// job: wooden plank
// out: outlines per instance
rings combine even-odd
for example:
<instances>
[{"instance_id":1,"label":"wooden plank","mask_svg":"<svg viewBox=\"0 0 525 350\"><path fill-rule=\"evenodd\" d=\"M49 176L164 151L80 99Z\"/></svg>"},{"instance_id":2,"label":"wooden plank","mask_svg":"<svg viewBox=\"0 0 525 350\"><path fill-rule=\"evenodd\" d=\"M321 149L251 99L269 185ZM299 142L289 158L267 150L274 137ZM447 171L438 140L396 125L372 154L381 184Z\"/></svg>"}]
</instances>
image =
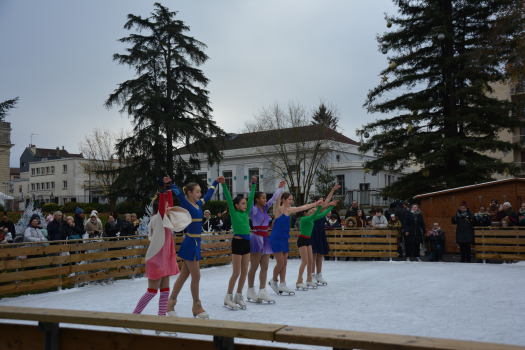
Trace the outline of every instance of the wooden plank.
<instances>
[{"instance_id":1,"label":"wooden plank","mask_svg":"<svg viewBox=\"0 0 525 350\"><path fill-rule=\"evenodd\" d=\"M475 236L525 236L525 230L476 230L475 232Z\"/></svg>"},{"instance_id":2,"label":"wooden plank","mask_svg":"<svg viewBox=\"0 0 525 350\"><path fill-rule=\"evenodd\" d=\"M39 269L23 271L1 274L0 275L0 283L21 280L36 278L46 277L60 275L69 275L70 271L70 266L63 266L65 267L60 267Z\"/></svg>"},{"instance_id":3,"label":"wooden plank","mask_svg":"<svg viewBox=\"0 0 525 350\"><path fill-rule=\"evenodd\" d=\"M95 263L90 263L74 265L71 266L71 272L80 272L111 268L115 268L123 266L130 266L134 265L145 264L145 257L141 257L137 258L125 259L99 262Z\"/></svg>"},{"instance_id":4,"label":"wooden plank","mask_svg":"<svg viewBox=\"0 0 525 350\"><path fill-rule=\"evenodd\" d=\"M114 270L95 272L88 274L83 274L69 277L69 283L71 284L99 280L111 278L120 277L143 273L145 272L145 267L141 266L125 269L122 268Z\"/></svg>"},{"instance_id":5,"label":"wooden plank","mask_svg":"<svg viewBox=\"0 0 525 350\"><path fill-rule=\"evenodd\" d=\"M391 238L386 237L382 238L372 237L342 237L344 238L336 237L328 237L327 239L329 243L340 243L338 242L345 243L388 243L397 244L397 238L395 237L389 237Z\"/></svg>"},{"instance_id":6,"label":"wooden plank","mask_svg":"<svg viewBox=\"0 0 525 350\"><path fill-rule=\"evenodd\" d=\"M59 264L65 264L70 262L70 255L64 256L50 256L42 258L19 259L13 260L8 260L0 261L0 270L18 269L28 267L49 265L52 264L58 265Z\"/></svg>"},{"instance_id":7,"label":"wooden plank","mask_svg":"<svg viewBox=\"0 0 525 350\"><path fill-rule=\"evenodd\" d=\"M386 230L362 230L350 231L344 230L346 231L338 231L334 233L331 231L327 231L327 237L337 237L344 236L342 237L351 236L362 236L366 235L381 236L397 236L397 232L396 231Z\"/></svg>"},{"instance_id":8,"label":"wooden plank","mask_svg":"<svg viewBox=\"0 0 525 350\"><path fill-rule=\"evenodd\" d=\"M131 240L126 239L126 240L113 241L107 242L98 242L84 243L70 244L69 247L70 251L77 251L96 250L112 248L121 248L131 246L140 246L145 247L149 246L149 239L129 239Z\"/></svg>"},{"instance_id":9,"label":"wooden plank","mask_svg":"<svg viewBox=\"0 0 525 350\"><path fill-rule=\"evenodd\" d=\"M475 244L479 245L480 243L499 244L507 244L511 245L518 244L525 245L525 240L524 238L518 239L520 238L485 238L477 237L475 240Z\"/></svg>"},{"instance_id":10,"label":"wooden plank","mask_svg":"<svg viewBox=\"0 0 525 350\"><path fill-rule=\"evenodd\" d=\"M137 248L133 249L124 249L112 251L107 251L91 253L87 253L75 254L71 255L71 262L95 260L107 259L111 258L118 257L141 255L145 255L148 248Z\"/></svg>"},{"instance_id":11,"label":"wooden plank","mask_svg":"<svg viewBox=\"0 0 525 350\"><path fill-rule=\"evenodd\" d=\"M224 240L229 240L233 239L233 234L222 234L218 235L211 235L201 236L201 243L204 242L212 242Z\"/></svg>"},{"instance_id":12,"label":"wooden plank","mask_svg":"<svg viewBox=\"0 0 525 350\"><path fill-rule=\"evenodd\" d=\"M88 311L21 307L0 306L0 318L15 320L24 320L48 322L80 324L121 328L124 327L153 330L172 331L187 333L256 339L274 341L275 332L286 326L279 324L251 323L221 320L180 317L179 318L161 317L154 315L143 315L128 313L115 313L96 311Z\"/></svg>"},{"instance_id":13,"label":"wooden plank","mask_svg":"<svg viewBox=\"0 0 525 350\"><path fill-rule=\"evenodd\" d=\"M493 254L485 253L476 253L476 258L481 259L488 259L509 260L525 260L525 254L497 254L491 253Z\"/></svg>"},{"instance_id":14,"label":"wooden plank","mask_svg":"<svg viewBox=\"0 0 525 350\"><path fill-rule=\"evenodd\" d=\"M48 279L39 281L25 282L20 282L16 284L12 283L2 286L0 286L0 295L10 294L14 293L30 291L41 289L46 289L69 284L69 278L68 277L64 278L60 278Z\"/></svg>"},{"instance_id":15,"label":"wooden plank","mask_svg":"<svg viewBox=\"0 0 525 350\"><path fill-rule=\"evenodd\" d=\"M396 257L398 256L397 251L387 252L348 252L333 251L329 252L330 257L331 256L340 257Z\"/></svg>"},{"instance_id":16,"label":"wooden plank","mask_svg":"<svg viewBox=\"0 0 525 350\"><path fill-rule=\"evenodd\" d=\"M514 245L510 246L492 245L486 245L484 246L480 245L476 245L474 249L478 252L484 252L482 251L489 252L510 252L514 253L521 252L525 253L525 246L520 246Z\"/></svg>"},{"instance_id":17,"label":"wooden plank","mask_svg":"<svg viewBox=\"0 0 525 350\"><path fill-rule=\"evenodd\" d=\"M226 241L228 242L223 242L205 243L201 243L201 249L215 249L222 248L231 247L231 241Z\"/></svg>"},{"instance_id":18,"label":"wooden plank","mask_svg":"<svg viewBox=\"0 0 525 350\"><path fill-rule=\"evenodd\" d=\"M525 347L520 346L490 343L433 338L377 333L350 331L301 327L288 326L276 332L275 337L276 342L303 344L318 346L324 346L345 349L384 350L490 350L525 350Z\"/></svg>"},{"instance_id":19,"label":"wooden plank","mask_svg":"<svg viewBox=\"0 0 525 350\"><path fill-rule=\"evenodd\" d=\"M18 248L14 248L0 249L0 258L4 258L20 256L29 255L38 255L69 251L69 245L50 245L48 246L28 247Z\"/></svg>"},{"instance_id":20,"label":"wooden plank","mask_svg":"<svg viewBox=\"0 0 525 350\"><path fill-rule=\"evenodd\" d=\"M390 245L380 245L382 244L374 245L370 245L366 244L362 245L354 244L329 244L329 248L332 250L344 250L342 251L349 250L353 251L370 250L388 250L397 251L397 243L395 246L394 244Z\"/></svg>"},{"instance_id":21,"label":"wooden plank","mask_svg":"<svg viewBox=\"0 0 525 350\"><path fill-rule=\"evenodd\" d=\"M218 250L202 251L201 252L201 256L202 258L209 257L215 257L223 255L231 255L232 253L232 249L216 249Z\"/></svg>"},{"instance_id":22,"label":"wooden plank","mask_svg":"<svg viewBox=\"0 0 525 350\"><path fill-rule=\"evenodd\" d=\"M217 258L205 259L201 259L199 262L199 266L206 265L214 264L225 263L229 262L232 260L232 256L231 255L229 256Z\"/></svg>"}]
</instances>

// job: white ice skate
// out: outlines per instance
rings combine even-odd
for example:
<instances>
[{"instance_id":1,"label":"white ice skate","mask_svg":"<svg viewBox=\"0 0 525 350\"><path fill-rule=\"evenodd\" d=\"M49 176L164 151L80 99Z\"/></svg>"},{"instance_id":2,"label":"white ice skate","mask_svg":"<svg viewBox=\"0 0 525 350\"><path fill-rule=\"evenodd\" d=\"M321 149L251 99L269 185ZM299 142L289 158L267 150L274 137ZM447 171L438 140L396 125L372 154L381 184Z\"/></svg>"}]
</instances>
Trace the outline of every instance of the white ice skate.
<instances>
[{"instance_id":1,"label":"white ice skate","mask_svg":"<svg viewBox=\"0 0 525 350\"><path fill-rule=\"evenodd\" d=\"M295 292L287 287L286 283L284 282L279 285L279 291L280 295L295 295ZM285 293L287 294L284 294Z\"/></svg>"},{"instance_id":2,"label":"white ice skate","mask_svg":"<svg viewBox=\"0 0 525 350\"><path fill-rule=\"evenodd\" d=\"M308 286L306 284L302 283L298 283L297 285L296 283L296 288L297 290L306 291L308 290Z\"/></svg>"},{"instance_id":3,"label":"white ice skate","mask_svg":"<svg viewBox=\"0 0 525 350\"><path fill-rule=\"evenodd\" d=\"M228 292L225 296L224 301L224 307L231 310L237 310L238 306L237 305L233 300L233 298L232 294L228 294Z\"/></svg>"},{"instance_id":4,"label":"white ice skate","mask_svg":"<svg viewBox=\"0 0 525 350\"><path fill-rule=\"evenodd\" d=\"M278 282L273 280L272 278L270 282L268 282L268 283L272 289L272 290L278 294L279 294L279 291Z\"/></svg>"},{"instance_id":5,"label":"white ice skate","mask_svg":"<svg viewBox=\"0 0 525 350\"><path fill-rule=\"evenodd\" d=\"M316 285L318 284L312 281L308 281L307 280L306 285L309 287L313 289L317 289L318 286Z\"/></svg>"},{"instance_id":6,"label":"white ice skate","mask_svg":"<svg viewBox=\"0 0 525 350\"><path fill-rule=\"evenodd\" d=\"M123 328L130 333L135 334L142 334L142 330L141 329L127 328Z\"/></svg>"},{"instance_id":7,"label":"white ice skate","mask_svg":"<svg viewBox=\"0 0 525 350\"><path fill-rule=\"evenodd\" d=\"M247 294L247 300L248 302L257 303L257 294L254 287L252 287L248 289Z\"/></svg>"},{"instance_id":8,"label":"white ice skate","mask_svg":"<svg viewBox=\"0 0 525 350\"><path fill-rule=\"evenodd\" d=\"M269 296L266 290L266 288L262 288L264 289L260 289L258 294L257 295L258 302L262 304L265 302L268 304L275 304L275 300Z\"/></svg>"},{"instance_id":9,"label":"white ice skate","mask_svg":"<svg viewBox=\"0 0 525 350\"><path fill-rule=\"evenodd\" d=\"M415 261L417 262L421 262L422 261L418 256Z\"/></svg>"},{"instance_id":10,"label":"white ice skate","mask_svg":"<svg viewBox=\"0 0 525 350\"><path fill-rule=\"evenodd\" d=\"M247 305L246 304L244 301L243 297L241 293L236 293L234 298L233 301L237 304L238 304L241 309L246 310Z\"/></svg>"},{"instance_id":11,"label":"white ice skate","mask_svg":"<svg viewBox=\"0 0 525 350\"><path fill-rule=\"evenodd\" d=\"M407 257L406 260L406 262L410 262L411 261L409 257Z\"/></svg>"},{"instance_id":12,"label":"white ice skate","mask_svg":"<svg viewBox=\"0 0 525 350\"><path fill-rule=\"evenodd\" d=\"M173 336L177 336L177 333L176 332L166 331L162 331L156 330L155 333L157 335L165 334L166 335Z\"/></svg>"},{"instance_id":13,"label":"white ice skate","mask_svg":"<svg viewBox=\"0 0 525 350\"><path fill-rule=\"evenodd\" d=\"M316 280L318 285L327 285L327 281L322 277L322 273L318 273L316 276Z\"/></svg>"},{"instance_id":14,"label":"white ice skate","mask_svg":"<svg viewBox=\"0 0 525 350\"><path fill-rule=\"evenodd\" d=\"M316 277L315 273L311 273L312 282L316 283L317 284L318 282L316 278Z\"/></svg>"}]
</instances>

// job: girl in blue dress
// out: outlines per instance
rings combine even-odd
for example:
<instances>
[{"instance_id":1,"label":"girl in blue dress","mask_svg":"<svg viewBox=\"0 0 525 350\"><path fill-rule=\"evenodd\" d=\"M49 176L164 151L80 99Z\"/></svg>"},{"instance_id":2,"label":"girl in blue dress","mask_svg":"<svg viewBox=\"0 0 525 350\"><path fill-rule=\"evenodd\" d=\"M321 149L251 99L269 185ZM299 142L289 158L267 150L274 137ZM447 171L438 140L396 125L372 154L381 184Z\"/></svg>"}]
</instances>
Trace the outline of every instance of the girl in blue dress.
<instances>
[{"instance_id":1,"label":"girl in blue dress","mask_svg":"<svg viewBox=\"0 0 525 350\"><path fill-rule=\"evenodd\" d=\"M171 317L177 317L175 310L175 306L177 299L179 293L187 279L191 274L191 290L193 301L193 305L192 310L194 317L203 318L209 318L209 314L203 310L199 296L199 287L200 277L199 260L201 260L201 242L202 220L203 216L202 205L210 199L214 193L219 180L223 178L221 175L210 187L208 191L202 199L201 196L201 187L196 183L188 183L181 191L176 185L171 184L172 191L179 199L182 208L187 209L192 218L192 223L186 228L187 232L178 252L178 256L183 259L182 269L173 287L168 303L167 314ZM163 179L166 184L170 184L171 180L169 176Z\"/></svg>"}]
</instances>

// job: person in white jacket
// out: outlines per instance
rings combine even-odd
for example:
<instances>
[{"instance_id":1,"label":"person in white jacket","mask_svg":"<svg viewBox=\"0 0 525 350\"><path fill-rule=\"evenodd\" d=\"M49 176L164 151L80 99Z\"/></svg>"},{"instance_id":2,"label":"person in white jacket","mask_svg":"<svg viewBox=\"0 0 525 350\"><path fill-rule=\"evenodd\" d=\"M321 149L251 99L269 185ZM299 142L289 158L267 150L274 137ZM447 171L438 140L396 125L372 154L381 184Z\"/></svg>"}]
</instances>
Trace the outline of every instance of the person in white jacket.
<instances>
[{"instance_id":1,"label":"person in white jacket","mask_svg":"<svg viewBox=\"0 0 525 350\"><path fill-rule=\"evenodd\" d=\"M372 225L373 229L377 229L386 228L388 227L388 221L384 215L383 216L383 212L382 208L377 208L376 210L376 214L372 219Z\"/></svg>"},{"instance_id":2,"label":"person in white jacket","mask_svg":"<svg viewBox=\"0 0 525 350\"><path fill-rule=\"evenodd\" d=\"M24 241L27 242L41 242L45 240L43 235L39 228L40 220L38 216L34 215L31 219L31 221L24 233ZM32 247L33 247L41 245L39 244L32 244L27 246Z\"/></svg>"}]
</instances>

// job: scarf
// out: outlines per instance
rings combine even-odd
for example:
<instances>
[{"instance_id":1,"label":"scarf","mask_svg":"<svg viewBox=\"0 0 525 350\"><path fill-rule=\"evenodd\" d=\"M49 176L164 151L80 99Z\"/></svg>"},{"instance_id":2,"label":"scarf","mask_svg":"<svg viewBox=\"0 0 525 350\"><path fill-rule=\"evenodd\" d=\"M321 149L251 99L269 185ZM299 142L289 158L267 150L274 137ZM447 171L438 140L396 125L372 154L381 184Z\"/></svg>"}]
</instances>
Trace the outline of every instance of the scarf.
<instances>
[{"instance_id":1,"label":"scarf","mask_svg":"<svg viewBox=\"0 0 525 350\"><path fill-rule=\"evenodd\" d=\"M485 213L478 212L477 214L482 220L484 217L488 217L490 214L487 212L483 212Z\"/></svg>"},{"instance_id":2,"label":"scarf","mask_svg":"<svg viewBox=\"0 0 525 350\"><path fill-rule=\"evenodd\" d=\"M525 210L524 210L521 208L520 207L519 214L521 215L525 215Z\"/></svg>"},{"instance_id":3,"label":"scarf","mask_svg":"<svg viewBox=\"0 0 525 350\"><path fill-rule=\"evenodd\" d=\"M331 226L335 225L338 221L336 218L333 222L330 218L328 221L328 222L330 226Z\"/></svg>"},{"instance_id":4,"label":"scarf","mask_svg":"<svg viewBox=\"0 0 525 350\"><path fill-rule=\"evenodd\" d=\"M417 216L421 214L420 210L418 209L416 212L412 211L410 211L411 214L416 217Z\"/></svg>"},{"instance_id":5,"label":"scarf","mask_svg":"<svg viewBox=\"0 0 525 350\"><path fill-rule=\"evenodd\" d=\"M115 229L116 227L116 225L117 223L115 219L113 222L108 221L109 224L111 229Z\"/></svg>"}]
</instances>

